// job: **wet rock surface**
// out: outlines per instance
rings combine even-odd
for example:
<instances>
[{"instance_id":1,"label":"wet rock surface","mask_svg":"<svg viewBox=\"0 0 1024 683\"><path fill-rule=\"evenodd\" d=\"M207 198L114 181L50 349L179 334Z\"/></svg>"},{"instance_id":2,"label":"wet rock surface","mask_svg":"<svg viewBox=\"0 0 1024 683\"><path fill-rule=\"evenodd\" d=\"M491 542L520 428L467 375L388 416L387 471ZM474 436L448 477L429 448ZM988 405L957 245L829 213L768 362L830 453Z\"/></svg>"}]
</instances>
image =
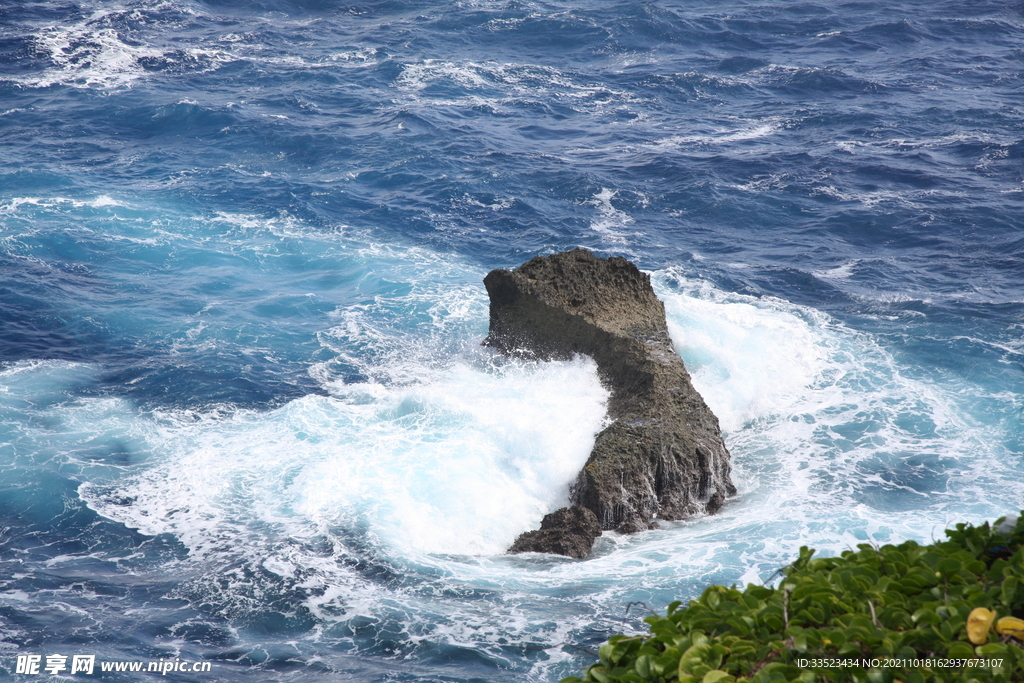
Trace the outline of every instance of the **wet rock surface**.
<instances>
[{"instance_id":1,"label":"wet rock surface","mask_svg":"<svg viewBox=\"0 0 1024 683\"><path fill-rule=\"evenodd\" d=\"M655 296L648 276L623 257L601 258L582 248L546 257L536 257L514 270L493 270L484 280L490 299L490 331L484 343L508 355L549 360L565 360L582 353L595 359L601 380L610 391L608 415L614 421L597 435L590 457L570 489L570 502L593 512L601 529L630 533L651 528L655 519L674 520L716 512L735 490L730 477L729 454L722 439L718 421L691 384L690 377L669 338L663 305ZM523 536L556 530L542 527L541 532L528 532L515 542L511 552L527 552ZM551 539L546 547L559 546Z\"/></svg>"},{"instance_id":2,"label":"wet rock surface","mask_svg":"<svg viewBox=\"0 0 1024 683\"><path fill-rule=\"evenodd\" d=\"M519 536L509 550L510 553L537 552L560 554L579 559L586 557L590 552L595 539L602 534L602 530L595 514L589 509L577 506L560 509L543 517L540 530L525 532Z\"/></svg>"}]
</instances>

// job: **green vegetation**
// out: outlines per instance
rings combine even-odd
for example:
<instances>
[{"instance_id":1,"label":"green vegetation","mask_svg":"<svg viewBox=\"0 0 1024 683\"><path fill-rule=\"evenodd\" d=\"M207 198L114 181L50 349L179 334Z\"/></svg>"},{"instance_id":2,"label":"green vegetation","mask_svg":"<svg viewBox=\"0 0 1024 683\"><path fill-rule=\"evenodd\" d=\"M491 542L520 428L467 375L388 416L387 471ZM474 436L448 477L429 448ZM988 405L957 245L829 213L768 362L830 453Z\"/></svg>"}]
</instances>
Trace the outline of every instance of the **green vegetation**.
<instances>
[{"instance_id":1,"label":"green vegetation","mask_svg":"<svg viewBox=\"0 0 1024 683\"><path fill-rule=\"evenodd\" d=\"M587 668L584 678L567 677L561 683L666 682L691 683L768 683L772 681L851 681L870 683L1024 681L1024 634L1020 617L1024 617L1024 513L1015 524L960 525L945 532L949 539L925 546L912 542L878 548L865 544L834 558L813 558L813 551L804 546L776 588L748 585L745 590L714 585L684 608L679 601L670 605L666 615L646 618L651 633L633 636L615 635L599 648L600 661ZM966 629L971 616L973 643Z\"/></svg>"}]
</instances>

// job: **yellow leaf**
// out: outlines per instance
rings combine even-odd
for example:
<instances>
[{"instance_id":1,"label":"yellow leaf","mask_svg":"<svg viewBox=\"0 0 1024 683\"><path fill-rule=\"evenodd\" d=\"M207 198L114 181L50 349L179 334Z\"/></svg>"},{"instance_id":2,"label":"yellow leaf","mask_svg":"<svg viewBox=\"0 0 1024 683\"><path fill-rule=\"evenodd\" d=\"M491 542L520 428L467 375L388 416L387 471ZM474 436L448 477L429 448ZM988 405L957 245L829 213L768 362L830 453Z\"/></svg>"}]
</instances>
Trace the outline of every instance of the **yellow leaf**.
<instances>
[{"instance_id":1,"label":"yellow leaf","mask_svg":"<svg viewBox=\"0 0 1024 683\"><path fill-rule=\"evenodd\" d=\"M969 639L974 644L979 645L987 642L989 630L995 618L995 612L982 607L979 607L972 610L968 617L966 627Z\"/></svg>"},{"instance_id":2,"label":"yellow leaf","mask_svg":"<svg viewBox=\"0 0 1024 683\"><path fill-rule=\"evenodd\" d=\"M1024 640L1024 620L1011 616L1007 616L999 619L996 623L996 631L1003 635L1010 635L1018 639Z\"/></svg>"}]
</instances>

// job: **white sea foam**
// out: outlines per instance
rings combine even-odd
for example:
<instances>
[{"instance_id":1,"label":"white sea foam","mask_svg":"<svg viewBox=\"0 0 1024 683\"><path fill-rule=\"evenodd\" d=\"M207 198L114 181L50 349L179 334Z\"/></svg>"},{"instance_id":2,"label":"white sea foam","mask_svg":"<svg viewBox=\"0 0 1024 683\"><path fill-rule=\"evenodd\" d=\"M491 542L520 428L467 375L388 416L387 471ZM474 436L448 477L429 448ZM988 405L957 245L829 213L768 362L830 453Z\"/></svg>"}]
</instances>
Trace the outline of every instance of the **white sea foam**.
<instances>
[{"instance_id":1,"label":"white sea foam","mask_svg":"<svg viewBox=\"0 0 1024 683\"><path fill-rule=\"evenodd\" d=\"M474 198L467 193L462 200L466 205L481 208L485 208L495 212L505 210L512 207L515 203L515 198L496 198L490 203L480 201Z\"/></svg>"},{"instance_id":2,"label":"white sea foam","mask_svg":"<svg viewBox=\"0 0 1024 683\"><path fill-rule=\"evenodd\" d=\"M695 384L727 432L738 432L749 422L786 412L789 406L826 368L827 358L824 350L818 343L814 327L801 316L816 315L811 311L801 311L786 302L725 294L704 282L691 282L670 270L658 274L654 281L660 286L685 286L686 294L663 291L669 328L677 349L687 362Z\"/></svg>"},{"instance_id":3,"label":"white sea foam","mask_svg":"<svg viewBox=\"0 0 1024 683\"><path fill-rule=\"evenodd\" d=\"M421 101L433 106L485 106L500 110L519 105L524 101L557 102L576 110L593 112L620 108L638 100L634 94L595 83L577 74L542 65L511 63L456 61L429 59L420 62L406 64L393 86L400 95L394 102L403 106ZM427 89L448 84L451 94L440 95Z\"/></svg>"},{"instance_id":4,"label":"white sea foam","mask_svg":"<svg viewBox=\"0 0 1024 683\"><path fill-rule=\"evenodd\" d=\"M319 340L335 359L311 366L311 374L333 395L305 397L269 413L161 415L154 421L161 436L147 448L159 452L164 462L112 488L85 486L82 494L104 514L149 534L172 532L199 557L226 546L240 526L283 525L299 536L312 530L366 529L388 546L405 553L499 554L521 531L537 525L542 515L566 503L569 483L576 475L603 420L605 395L591 360L544 364L501 361L479 346L487 320L484 288L459 282L468 276L477 284L483 275L423 250L377 245L338 245L290 220L221 214L215 222L245 232L240 238L251 244L255 233L268 231L285 239L324 242L317 250L344 256L346 270L367 295L363 303L341 307ZM171 349L196 350L212 343L201 315L194 318ZM393 293L377 291L380 284L404 283ZM131 498L133 505L121 506L116 501ZM445 269L456 276L445 283ZM218 239L236 239L230 231Z\"/></svg>"},{"instance_id":5,"label":"white sea foam","mask_svg":"<svg viewBox=\"0 0 1024 683\"><path fill-rule=\"evenodd\" d=\"M742 191L759 193L786 187L792 176L786 172L756 177L752 180L746 183L731 186Z\"/></svg>"},{"instance_id":6,"label":"white sea foam","mask_svg":"<svg viewBox=\"0 0 1024 683\"><path fill-rule=\"evenodd\" d=\"M584 462L603 415L604 394L591 361L582 361L536 365L509 364L496 371L458 363L419 385L391 388L378 385L359 392L363 400L308 396L270 413L233 413L225 418L166 416L160 423L161 439L152 446L162 454L163 463L117 486L117 494L86 486L81 494L105 514L147 534L174 533L194 554L205 555L231 545L239 526L282 525L293 535L340 528L356 529L365 525L386 544L403 553L493 554L502 552L520 532L538 524L542 515L566 503L569 483ZM130 507L107 502L132 498Z\"/></svg>"},{"instance_id":7,"label":"white sea foam","mask_svg":"<svg viewBox=\"0 0 1024 683\"><path fill-rule=\"evenodd\" d=\"M69 207L74 208L90 207L98 208L118 206L122 207L128 205L107 195L102 195L90 200L85 200L61 197L14 197L0 203L0 215L9 214L17 214L24 207L35 207L52 210L63 210Z\"/></svg>"},{"instance_id":8,"label":"white sea foam","mask_svg":"<svg viewBox=\"0 0 1024 683\"><path fill-rule=\"evenodd\" d=\"M781 129L781 122L777 117L761 120L753 121L742 127L723 127L708 133L684 135L672 135L657 141L645 144L644 147L661 152L670 151L686 147L717 145L754 140L772 135Z\"/></svg>"},{"instance_id":9,"label":"white sea foam","mask_svg":"<svg viewBox=\"0 0 1024 683\"><path fill-rule=\"evenodd\" d=\"M783 546L794 551L797 540L835 552L863 541L886 542L910 538L922 540L958 517L979 519L1012 509L1024 489L1012 483L1012 459L989 428L974 423L961 412L954 390L905 377L894 358L868 336L854 333L814 310L780 301L726 293L668 270L654 277L664 299L673 337L693 373L694 383L724 424L735 460L740 499L720 517L687 524L688 530L703 527L722 538L731 536L729 529L786 529Z\"/></svg>"},{"instance_id":10,"label":"white sea foam","mask_svg":"<svg viewBox=\"0 0 1024 683\"><path fill-rule=\"evenodd\" d=\"M842 201L858 202L866 207L873 207L885 203L895 203L917 208L921 206L915 199L935 194L934 190L920 191L903 191L883 190L863 192L844 190L832 185L824 184L816 184L811 190L811 196L827 196ZM951 195L956 195L960 193L944 193Z\"/></svg>"},{"instance_id":11,"label":"white sea foam","mask_svg":"<svg viewBox=\"0 0 1024 683\"><path fill-rule=\"evenodd\" d=\"M816 277L827 279L845 280L852 277L854 268L860 263L860 259L853 259L837 267L826 270L813 271L812 274Z\"/></svg>"},{"instance_id":12,"label":"white sea foam","mask_svg":"<svg viewBox=\"0 0 1024 683\"><path fill-rule=\"evenodd\" d=\"M382 50L375 48L361 48L363 49L341 51L328 56L331 61L347 63L360 66L377 61L382 54Z\"/></svg>"},{"instance_id":13,"label":"white sea foam","mask_svg":"<svg viewBox=\"0 0 1024 683\"><path fill-rule=\"evenodd\" d=\"M146 57L160 58L162 51L150 47L134 45L124 41L114 28L96 28L95 20L100 18L101 13L89 20L70 26L55 26L44 29L36 34L35 39L39 49L48 54L54 66L41 74L31 77L26 84L38 87L46 87L57 84L112 88L128 85L145 74L138 61Z\"/></svg>"},{"instance_id":14,"label":"white sea foam","mask_svg":"<svg viewBox=\"0 0 1024 683\"><path fill-rule=\"evenodd\" d=\"M861 150L866 150L875 155L899 157L903 155L909 150L926 150L942 154L949 147L966 144L993 146L998 147L988 152L980 157L977 167L985 168L991 161L1004 158L1008 153L1008 148L1016 142L1015 138L982 131L958 131L948 134L922 138L893 137L874 140L836 140L831 143L839 149L854 154Z\"/></svg>"},{"instance_id":15,"label":"white sea foam","mask_svg":"<svg viewBox=\"0 0 1024 683\"><path fill-rule=\"evenodd\" d=\"M624 228L633 223L634 219L623 211L615 207L611 202L618 192L603 187L601 192L597 193L589 203L597 208L598 217L591 221L590 229L602 236L608 242L614 244L624 244L631 233L624 232Z\"/></svg>"},{"instance_id":16,"label":"white sea foam","mask_svg":"<svg viewBox=\"0 0 1024 683\"><path fill-rule=\"evenodd\" d=\"M140 36L128 36L106 25L126 12L122 9L104 9L93 12L89 17L70 24L42 27L35 31L32 37L38 51L48 56L51 66L41 72L28 76L10 77L6 79L32 87L45 87L60 85L83 88L114 89L128 87L151 72L144 67L147 60L171 60L191 69L210 69L232 57L220 50L192 46L183 50L176 45L163 47L146 44ZM134 10L132 18L137 21L142 18L139 10ZM188 11L183 8L174 8L178 11Z\"/></svg>"}]
</instances>

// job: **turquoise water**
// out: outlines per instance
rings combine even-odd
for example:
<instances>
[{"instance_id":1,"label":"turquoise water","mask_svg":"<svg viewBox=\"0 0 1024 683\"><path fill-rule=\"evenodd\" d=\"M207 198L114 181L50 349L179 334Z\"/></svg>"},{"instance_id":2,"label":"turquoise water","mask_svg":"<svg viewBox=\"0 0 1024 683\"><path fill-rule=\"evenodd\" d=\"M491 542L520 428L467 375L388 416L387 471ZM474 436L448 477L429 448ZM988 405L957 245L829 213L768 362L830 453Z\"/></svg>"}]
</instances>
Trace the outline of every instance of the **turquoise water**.
<instances>
[{"instance_id":1,"label":"turquoise water","mask_svg":"<svg viewBox=\"0 0 1024 683\"><path fill-rule=\"evenodd\" d=\"M14 678L18 654L94 654L103 661L208 660L208 674L168 673L179 681L553 681L578 671L608 634L643 628L636 600L658 610L713 583L765 582L805 544L831 555L862 542L929 541L954 522L990 520L1022 507L1024 274L1020 8L974 3L720 4L372 3L368 4L172 2L15 4L0 18L0 466L0 670ZM726 433L739 494L718 514L627 537L606 532L589 560L502 554L514 538L561 505L603 422L606 396L590 359L536 364L504 359L479 345L487 330L486 272L577 245L630 258L651 275L678 350ZM139 680L110 671L102 680Z\"/></svg>"}]
</instances>

